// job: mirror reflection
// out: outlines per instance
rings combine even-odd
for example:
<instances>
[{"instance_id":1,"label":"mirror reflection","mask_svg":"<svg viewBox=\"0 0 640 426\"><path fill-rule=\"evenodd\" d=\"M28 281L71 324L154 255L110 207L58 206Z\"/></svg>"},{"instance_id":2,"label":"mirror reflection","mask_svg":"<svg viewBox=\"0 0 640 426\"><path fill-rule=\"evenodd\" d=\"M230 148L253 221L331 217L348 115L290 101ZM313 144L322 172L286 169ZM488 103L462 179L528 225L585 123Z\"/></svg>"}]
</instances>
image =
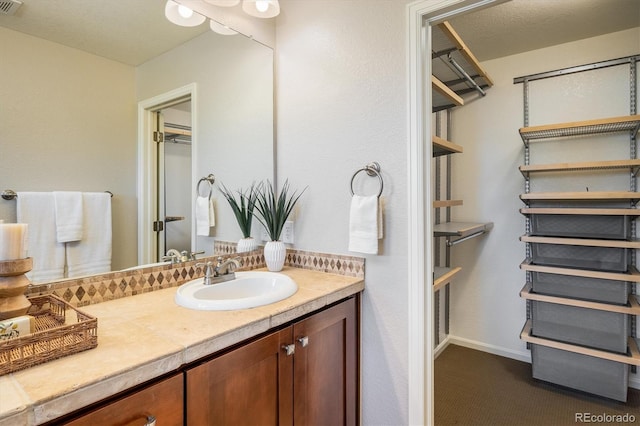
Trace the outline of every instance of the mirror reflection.
<instances>
[{"instance_id":1,"label":"mirror reflection","mask_svg":"<svg viewBox=\"0 0 640 426\"><path fill-rule=\"evenodd\" d=\"M214 241L237 242L242 235L225 200L214 186L212 194L215 225L206 236L196 235L194 216L197 182L210 174L230 189L248 187L252 182L274 178L273 109L273 53L271 48L241 35L224 36L211 32L206 25L195 29L176 26L166 21L162 4L152 0L129 2L91 2L70 0L63 2L26 2L15 16L0 16L0 35L2 39L0 69L7 78L0 82L0 102L6 106L0 116L2 151L0 158L0 190L11 189L20 192L60 191L111 192L112 226L111 269L119 270L157 261L171 248L212 254ZM141 239L154 224L146 219L154 213L163 226L163 231L153 232L159 244L144 251ZM0 219L8 223L17 221L16 201L0 200ZM93 27L108 28L110 34L125 38L125 44L116 49L106 46L107 35L95 36ZM166 132L163 142L154 142L146 118L153 115ZM186 87L190 96L171 99L171 93L182 93ZM67 12L72 23L61 23L56 20ZM117 8L140 16L123 18L125 12ZM142 55L151 46L156 50ZM168 33L178 41L167 40Z\"/></svg>"}]
</instances>

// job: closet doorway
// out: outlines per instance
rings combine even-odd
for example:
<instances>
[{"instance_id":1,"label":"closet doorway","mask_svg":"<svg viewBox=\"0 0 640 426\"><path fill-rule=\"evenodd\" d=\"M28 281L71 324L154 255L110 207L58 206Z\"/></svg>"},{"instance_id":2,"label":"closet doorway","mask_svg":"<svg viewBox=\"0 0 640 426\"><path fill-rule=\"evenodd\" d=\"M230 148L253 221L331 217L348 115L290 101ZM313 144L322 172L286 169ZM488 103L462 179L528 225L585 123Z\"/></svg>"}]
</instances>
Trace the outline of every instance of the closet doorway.
<instances>
[{"instance_id":1,"label":"closet doorway","mask_svg":"<svg viewBox=\"0 0 640 426\"><path fill-rule=\"evenodd\" d=\"M158 198L157 213L158 223L156 227L157 261L160 261L169 249L192 252L191 235L192 221L191 208L192 144L191 99L155 112L159 128L158 133L163 135L156 144L158 162L157 167L157 181Z\"/></svg>"},{"instance_id":2,"label":"closet doorway","mask_svg":"<svg viewBox=\"0 0 640 426\"><path fill-rule=\"evenodd\" d=\"M147 264L160 262L169 249L191 252L195 251L195 241L192 223L193 196L192 191L194 187L193 166L195 147L195 85L189 85L139 103L138 148L139 153L138 170L138 264Z\"/></svg>"}]
</instances>

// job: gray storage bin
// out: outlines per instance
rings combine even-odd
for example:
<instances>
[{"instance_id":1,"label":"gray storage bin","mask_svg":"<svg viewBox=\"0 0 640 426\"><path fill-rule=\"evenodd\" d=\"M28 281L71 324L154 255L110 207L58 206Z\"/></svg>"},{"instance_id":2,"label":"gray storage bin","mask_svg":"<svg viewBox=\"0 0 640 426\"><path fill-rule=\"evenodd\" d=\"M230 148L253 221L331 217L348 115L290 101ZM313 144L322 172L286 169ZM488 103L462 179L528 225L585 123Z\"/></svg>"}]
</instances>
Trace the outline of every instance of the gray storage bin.
<instances>
[{"instance_id":1,"label":"gray storage bin","mask_svg":"<svg viewBox=\"0 0 640 426\"><path fill-rule=\"evenodd\" d=\"M532 335L539 337L613 352L626 353L628 337L630 333L630 317L625 314L551 303L536 301L531 301Z\"/></svg>"},{"instance_id":2,"label":"gray storage bin","mask_svg":"<svg viewBox=\"0 0 640 426\"><path fill-rule=\"evenodd\" d=\"M628 303L628 296L631 290L631 283L627 281L621 281L587 277L581 277L557 274L538 272L531 272L531 284L533 292L546 295L586 300L625 305Z\"/></svg>"},{"instance_id":3,"label":"gray storage bin","mask_svg":"<svg viewBox=\"0 0 640 426\"><path fill-rule=\"evenodd\" d=\"M532 263L539 265L562 267L577 268L607 271L626 272L631 261L632 250L625 248L568 245L558 244L532 243Z\"/></svg>"},{"instance_id":4,"label":"gray storage bin","mask_svg":"<svg viewBox=\"0 0 640 426\"><path fill-rule=\"evenodd\" d=\"M531 344L532 358L532 374L534 378L559 385L576 389L604 397L626 402L629 383L629 366L625 364L539 345Z\"/></svg>"},{"instance_id":5,"label":"gray storage bin","mask_svg":"<svg viewBox=\"0 0 640 426\"><path fill-rule=\"evenodd\" d=\"M551 236L581 238L608 239L625 240L631 238L631 216L625 216L583 215L545 214L536 214L531 216L531 235L540 236Z\"/></svg>"}]
</instances>

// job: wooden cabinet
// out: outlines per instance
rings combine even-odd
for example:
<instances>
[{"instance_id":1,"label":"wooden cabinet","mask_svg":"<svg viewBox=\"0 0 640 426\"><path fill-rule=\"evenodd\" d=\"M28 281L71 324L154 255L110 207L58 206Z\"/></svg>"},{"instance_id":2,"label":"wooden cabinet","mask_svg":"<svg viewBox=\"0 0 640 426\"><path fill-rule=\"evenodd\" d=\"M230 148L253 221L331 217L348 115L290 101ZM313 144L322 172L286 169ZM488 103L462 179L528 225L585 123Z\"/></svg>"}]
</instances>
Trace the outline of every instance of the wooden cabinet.
<instances>
[{"instance_id":1,"label":"wooden cabinet","mask_svg":"<svg viewBox=\"0 0 640 426\"><path fill-rule=\"evenodd\" d=\"M148 425L174 426L183 425L184 414L183 405L184 395L183 374L176 374L117 400L101 407L94 409L88 413L67 422L55 422L59 425L62 424L70 426L114 426L135 425L139 426Z\"/></svg>"},{"instance_id":2,"label":"wooden cabinet","mask_svg":"<svg viewBox=\"0 0 640 426\"><path fill-rule=\"evenodd\" d=\"M303 425L354 425L358 423L358 385L359 379L358 356L359 347L358 328L358 299L354 297L224 354L186 371L186 416L188 425L216 424L233 425L245 424L278 425L298 424Z\"/></svg>"}]
</instances>

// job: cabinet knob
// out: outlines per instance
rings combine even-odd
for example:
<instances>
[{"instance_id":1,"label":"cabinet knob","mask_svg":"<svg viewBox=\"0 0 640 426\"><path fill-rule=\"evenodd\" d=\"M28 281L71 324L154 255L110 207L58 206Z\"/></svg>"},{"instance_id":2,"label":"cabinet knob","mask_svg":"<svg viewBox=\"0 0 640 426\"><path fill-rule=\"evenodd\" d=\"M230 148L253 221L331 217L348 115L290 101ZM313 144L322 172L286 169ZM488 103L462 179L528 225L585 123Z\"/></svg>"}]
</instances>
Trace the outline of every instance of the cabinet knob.
<instances>
[{"instance_id":1,"label":"cabinet knob","mask_svg":"<svg viewBox=\"0 0 640 426\"><path fill-rule=\"evenodd\" d=\"M153 416L148 416L144 425L145 426L156 426L156 418Z\"/></svg>"},{"instance_id":2,"label":"cabinet knob","mask_svg":"<svg viewBox=\"0 0 640 426\"><path fill-rule=\"evenodd\" d=\"M300 344L302 347L306 347L308 345L309 341L309 340L308 336L304 336L297 339L297 340Z\"/></svg>"},{"instance_id":3,"label":"cabinet knob","mask_svg":"<svg viewBox=\"0 0 640 426\"><path fill-rule=\"evenodd\" d=\"M283 345L282 348L285 352L287 356L290 356L294 354L295 350L295 345L293 344L289 344L287 345Z\"/></svg>"}]
</instances>

